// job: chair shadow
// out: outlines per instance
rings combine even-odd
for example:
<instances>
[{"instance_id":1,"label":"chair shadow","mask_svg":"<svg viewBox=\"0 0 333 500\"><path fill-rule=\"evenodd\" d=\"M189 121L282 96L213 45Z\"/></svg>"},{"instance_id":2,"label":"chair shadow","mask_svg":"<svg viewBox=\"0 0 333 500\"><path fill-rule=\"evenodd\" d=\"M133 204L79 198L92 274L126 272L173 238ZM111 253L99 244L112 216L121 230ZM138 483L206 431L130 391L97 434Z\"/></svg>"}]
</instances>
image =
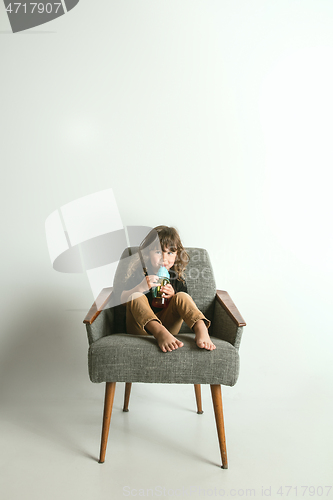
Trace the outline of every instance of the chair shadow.
<instances>
[{"instance_id":1,"label":"chair shadow","mask_svg":"<svg viewBox=\"0 0 333 500\"><path fill-rule=\"evenodd\" d=\"M91 455L83 448L70 431L71 424L77 417L77 411L73 402L72 394L89 392L89 381L86 364L87 343L83 326L84 311L67 311L65 303L54 303L48 298L49 294L41 292L27 299L26 310L20 309L20 313L11 317L11 341L2 348L0 370L0 397L1 403L0 416L11 423L57 445L61 444L67 449L90 457ZM100 409L96 397L96 412ZM86 377L81 377L84 370ZM79 401L85 401L83 396ZM81 349L84 357L80 353Z\"/></svg>"},{"instance_id":2,"label":"chair shadow","mask_svg":"<svg viewBox=\"0 0 333 500\"><path fill-rule=\"evenodd\" d=\"M169 435L165 437L160 426L152 427L146 421L138 423L138 419L135 419L134 427L130 427L128 420L122 424L114 418L115 408L113 408L109 435L108 442L108 447L112 448L112 439L114 435L118 435L118 446L121 434L125 435L133 435L133 439L142 441L141 447L147 446L147 443L154 445L158 444L158 446L162 452L168 451L169 456L173 454L176 456L180 454L191 459L195 458L198 462L220 467L217 463L209 459L205 456L195 451L181 441ZM128 419L135 411L124 412L124 418ZM98 461L95 456L85 455L89 458ZM214 437L216 440L217 454L218 452L218 440ZM195 429L193 429L193 437L195 437ZM215 422L212 421L211 423L215 428ZM108 450L107 452L106 460L107 462Z\"/></svg>"}]
</instances>

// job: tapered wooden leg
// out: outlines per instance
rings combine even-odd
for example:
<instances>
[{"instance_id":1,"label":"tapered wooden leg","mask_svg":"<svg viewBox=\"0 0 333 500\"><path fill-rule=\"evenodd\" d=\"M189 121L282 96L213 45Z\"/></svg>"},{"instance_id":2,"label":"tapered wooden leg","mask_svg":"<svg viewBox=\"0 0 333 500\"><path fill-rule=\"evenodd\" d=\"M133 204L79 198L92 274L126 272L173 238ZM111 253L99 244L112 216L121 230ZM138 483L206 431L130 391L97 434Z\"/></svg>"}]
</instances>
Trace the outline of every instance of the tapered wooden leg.
<instances>
[{"instance_id":1,"label":"tapered wooden leg","mask_svg":"<svg viewBox=\"0 0 333 500\"><path fill-rule=\"evenodd\" d=\"M124 412L128 412L129 410L128 408L130 395L131 391L132 383L127 383L126 382L125 387L124 403L123 410Z\"/></svg>"},{"instance_id":2,"label":"tapered wooden leg","mask_svg":"<svg viewBox=\"0 0 333 500\"><path fill-rule=\"evenodd\" d=\"M222 398L221 391L221 386L215 384L210 386L211 388L212 398L215 416L216 423L222 462L222 469L228 469L227 455L225 434L223 414Z\"/></svg>"},{"instance_id":3,"label":"tapered wooden leg","mask_svg":"<svg viewBox=\"0 0 333 500\"><path fill-rule=\"evenodd\" d=\"M100 454L99 463L104 463L108 439L109 430L112 410L113 403L115 391L116 382L106 382L105 397L104 406L103 423L101 441Z\"/></svg>"},{"instance_id":4,"label":"tapered wooden leg","mask_svg":"<svg viewBox=\"0 0 333 500\"><path fill-rule=\"evenodd\" d=\"M201 388L200 384L194 384L195 393L197 406L197 412L198 414L202 414L203 413L202 409L201 392Z\"/></svg>"}]
</instances>

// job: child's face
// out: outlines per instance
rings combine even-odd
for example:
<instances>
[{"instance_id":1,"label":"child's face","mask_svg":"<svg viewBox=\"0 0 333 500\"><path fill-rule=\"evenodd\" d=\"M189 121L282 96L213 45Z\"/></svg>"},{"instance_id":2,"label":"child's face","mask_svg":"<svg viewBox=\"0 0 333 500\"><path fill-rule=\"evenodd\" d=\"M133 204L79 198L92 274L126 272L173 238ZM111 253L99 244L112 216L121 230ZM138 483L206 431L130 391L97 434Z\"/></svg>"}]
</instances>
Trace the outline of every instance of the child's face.
<instances>
[{"instance_id":1,"label":"child's face","mask_svg":"<svg viewBox=\"0 0 333 500\"><path fill-rule=\"evenodd\" d=\"M170 248L166 248L162 251L158 249L152 250L150 252L150 259L154 272L157 272L160 266L165 266L168 271L172 268L175 262L177 256L177 252L175 250L174 252L169 249Z\"/></svg>"}]
</instances>

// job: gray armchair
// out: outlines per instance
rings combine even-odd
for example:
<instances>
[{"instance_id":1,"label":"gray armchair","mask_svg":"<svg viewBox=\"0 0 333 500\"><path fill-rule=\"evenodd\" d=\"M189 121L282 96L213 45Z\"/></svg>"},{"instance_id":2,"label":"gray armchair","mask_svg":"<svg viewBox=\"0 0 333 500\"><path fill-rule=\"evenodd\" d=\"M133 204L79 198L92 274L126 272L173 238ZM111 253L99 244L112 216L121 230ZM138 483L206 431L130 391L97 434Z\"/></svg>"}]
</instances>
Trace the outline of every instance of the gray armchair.
<instances>
[{"instance_id":1,"label":"gray armchair","mask_svg":"<svg viewBox=\"0 0 333 500\"><path fill-rule=\"evenodd\" d=\"M89 343L88 359L90 380L95 383L106 382L103 423L99 463L104 463L116 382L125 382L125 394L123 411L128 411L128 406L132 382L180 384L194 384L198 414L202 413L200 384L210 384L223 468L228 468L221 391L221 385L233 386L237 381L239 370L239 347L243 328L246 324L227 292L216 289L212 268L207 251L199 248L185 248L191 259L186 269L186 280L189 294L193 297L198 307L212 323L209 332L216 346L214 352L198 348L193 340L194 334L184 322L177 337L184 343L183 347L171 352L164 353L160 350L154 337L133 335L126 333L125 322L125 306L116 304L117 287L126 272L129 260L136 249L131 248L125 251L119 263L114 281L114 292L111 288L103 289L98 299L99 308L94 304L85 319Z\"/></svg>"}]
</instances>

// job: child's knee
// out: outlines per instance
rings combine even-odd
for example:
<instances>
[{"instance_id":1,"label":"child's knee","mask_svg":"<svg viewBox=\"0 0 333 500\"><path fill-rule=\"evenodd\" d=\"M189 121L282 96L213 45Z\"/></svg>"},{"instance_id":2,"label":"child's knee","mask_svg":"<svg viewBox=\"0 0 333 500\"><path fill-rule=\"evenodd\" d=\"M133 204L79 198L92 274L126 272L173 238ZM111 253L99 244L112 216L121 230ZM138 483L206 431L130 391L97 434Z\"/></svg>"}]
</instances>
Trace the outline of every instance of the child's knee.
<instances>
[{"instance_id":1,"label":"child's knee","mask_svg":"<svg viewBox=\"0 0 333 500\"><path fill-rule=\"evenodd\" d=\"M186 292L181 291L181 292L176 293L174 297L177 302L189 303L193 304L193 300L190 295Z\"/></svg>"},{"instance_id":2,"label":"child's knee","mask_svg":"<svg viewBox=\"0 0 333 500\"><path fill-rule=\"evenodd\" d=\"M184 292L179 292L174 295L172 299L174 299L174 304L178 311L179 312L193 311L193 309L197 309L196 305L192 298L188 293Z\"/></svg>"},{"instance_id":3,"label":"child's knee","mask_svg":"<svg viewBox=\"0 0 333 500\"><path fill-rule=\"evenodd\" d=\"M134 292L129 296L127 300L126 307L131 309L133 308L140 307L144 307L149 304L148 300L146 296L140 292Z\"/></svg>"}]
</instances>

